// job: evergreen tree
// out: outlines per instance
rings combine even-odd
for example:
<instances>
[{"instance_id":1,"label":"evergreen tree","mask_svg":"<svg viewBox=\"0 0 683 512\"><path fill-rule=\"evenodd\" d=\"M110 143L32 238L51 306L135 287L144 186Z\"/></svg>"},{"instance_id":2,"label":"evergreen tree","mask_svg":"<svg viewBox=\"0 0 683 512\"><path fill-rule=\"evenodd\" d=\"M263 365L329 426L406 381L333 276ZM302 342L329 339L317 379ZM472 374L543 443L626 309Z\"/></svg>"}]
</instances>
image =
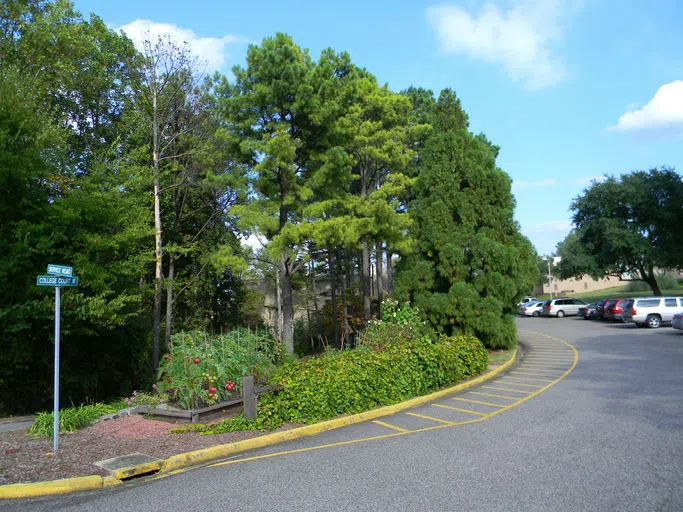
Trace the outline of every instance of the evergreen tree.
<instances>
[{"instance_id":1,"label":"evergreen tree","mask_svg":"<svg viewBox=\"0 0 683 512\"><path fill-rule=\"evenodd\" d=\"M533 286L536 277L535 254L530 242L519 233L519 227L513 219L514 199L510 191L511 179L495 165L498 149L482 135L475 136L468 131L468 119L454 93L445 89L432 107L429 117L433 129L419 155L418 175L410 210L414 223L414 232L418 245L417 251L401 260L394 287L400 296L412 299L415 306L424 311L431 324L440 332L475 334L490 348L504 348L513 346L516 340L514 318L517 300Z\"/></svg>"}]
</instances>

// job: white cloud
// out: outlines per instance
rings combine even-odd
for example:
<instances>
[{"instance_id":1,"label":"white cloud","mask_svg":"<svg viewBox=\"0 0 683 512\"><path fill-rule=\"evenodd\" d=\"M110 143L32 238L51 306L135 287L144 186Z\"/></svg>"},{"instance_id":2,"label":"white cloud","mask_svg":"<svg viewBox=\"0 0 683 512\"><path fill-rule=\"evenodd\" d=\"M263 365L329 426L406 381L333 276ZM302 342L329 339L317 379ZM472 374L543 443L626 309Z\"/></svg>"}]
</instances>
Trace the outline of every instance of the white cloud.
<instances>
[{"instance_id":1,"label":"white cloud","mask_svg":"<svg viewBox=\"0 0 683 512\"><path fill-rule=\"evenodd\" d=\"M513 181L512 185L512 189L531 188L541 188L554 187L560 184L557 180L548 178L540 181L531 182L527 181Z\"/></svg>"},{"instance_id":2,"label":"white cloud","mask_svg":"<svg viewBox=\"0 0 683 512\"><path fill-rule=\"evenodd\" d=\"M571 16L565 0L516 0L508 10L503 10L491 3L486 3L478 14L472 14L461 7L450 5L427 7L426 15L436 32L443 50L450 53L464 53L473 58L502 64L510 77L516 81L523 81L527 89L539 89L555 85L567 75L563 59L555 54L555 45L565 36L563 23Z\"/></svg>"},{"instance_id":3,"label":"white cloud","mask_svg":"<svg viewBox=\"0 0 683 512\"><path fill-rule=\"evenodd\" d=\"M587 177L579 177L574 179L569 183L573 184L587 187L591 185L595 182L600 182L606 180L605 176L589 176Z\"/></svg>"},{"instance_id":4,"label":"white cloud","mask_svg":"<svg viewBox=\"0 0 683 512\"><path fill-rule=\"evenodd\" d=\"M241 39L231 35L226 35L222 37L200 37L191 30L182 28L172 24L154 22L144 19L137 19L131 23L119 27L134 43L137 48L141 51L144 40L151 37L154 41L159 36L169 36L171 40L178 44L186 43L193 54L207 64L207 71L219 70L225 65L228 56L226 48L228 44Z\"/></svg>"},{"instance_id":5,"label":"white cloud","mask_svg":"<svg viewBox=\"0 0 683 512\"><path fill-rule=\"evenodd\" d=\"M616 125L609 127L607 131L627 132L636 131L664 130L669 131L683 136L683 81L677 80L664 85L659 88L652 99L643 107L637 110L628 110L619 119Z\"/></svg>"}]
</instances>

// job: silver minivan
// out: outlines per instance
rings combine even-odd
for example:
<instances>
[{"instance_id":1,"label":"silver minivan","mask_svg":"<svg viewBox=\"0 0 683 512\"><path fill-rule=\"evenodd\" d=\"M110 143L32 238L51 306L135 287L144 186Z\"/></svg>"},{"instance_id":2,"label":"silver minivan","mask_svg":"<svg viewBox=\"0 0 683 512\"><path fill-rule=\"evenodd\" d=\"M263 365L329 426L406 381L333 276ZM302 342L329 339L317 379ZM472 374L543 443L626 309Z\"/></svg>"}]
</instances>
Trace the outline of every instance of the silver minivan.
<instances>
[{"instance_id":1,"label":"silver minivan","mask_svg":"<svg viewBox=\"0 0 683 512\"><path fill-rule=\"evenodd\" d=\"M586 303L578 299L568 298L558 298L554 299L549 299L544 302L541 314L544 316L552 316L561 317L573 315L577 315L579 307L585 307Z\"/></svg>"},{"instance_id":2,"label":"silver minivan","mask_svg":"<svg viewBox=\"0 0 683 512\"><path fill-rule=\"evenodd\" d=\"M629 322L633 322L640 326L647 326L653 328L657 328L663 323L671 323L674 314L683 312L683 297L645 297L641 298L635 298L626 302L623 307L623 320Z\"/></svg>"}]
</instances>

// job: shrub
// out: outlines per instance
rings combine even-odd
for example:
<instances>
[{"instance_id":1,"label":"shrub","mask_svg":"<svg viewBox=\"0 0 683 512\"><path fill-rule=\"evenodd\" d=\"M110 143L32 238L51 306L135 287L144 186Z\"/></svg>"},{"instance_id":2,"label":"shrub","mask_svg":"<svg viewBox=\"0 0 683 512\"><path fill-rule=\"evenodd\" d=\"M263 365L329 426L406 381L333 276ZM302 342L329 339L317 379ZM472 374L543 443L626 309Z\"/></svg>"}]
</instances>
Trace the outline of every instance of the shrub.
<instances>
[{"instance_id":1,"label":"shrub","mask_svg":"<svg viewBox=\"0 0 683 512\"><path fill-rule=\"evenodd\" d=\"M391 298L387 298L381 304L381 320L374 319L359 335L358 344L365 347L376 349L381 349L389 343L428 341L436 336L433 331L422 318L418 309L411 307L408 302L403 303Z\"/></svg>"},{"instance_id":2,"label":"shrub","mask_svg":"<svg viewBox=\"0 0 683 512\"><path fill-rule=\"evenodd\" d=\"M423 341L389 343L383 351L361 348L351 351L333 352L314 358L285 365L271 378L270 383L284 385L284 390L262 396L259 405L259 423L268 428L275 428L283 422L295 422L310 423L331 418L340 414L358 413L379 406L393 404L456 382L486 370L488 353L480 341L471 336L441 337L437 342Z\"/></svg>"},{"instance_id":3,"label":"shrub","mask_svg":"<svg viewBox=\"0 0 683 512\"><path fill-rule=\"evenodd\" d=\"M165 393L182 408L195 408L202 404L212 404L228 398L240 385L241 378L246 375L252 375L256 378L265 379L272 373L275 364L286 358L285 352L266 330L239 329L223 335L212 337L201 331L184 332L172 336L169 351L160 364L157 391Z\"/></svg>"}]
</instances>

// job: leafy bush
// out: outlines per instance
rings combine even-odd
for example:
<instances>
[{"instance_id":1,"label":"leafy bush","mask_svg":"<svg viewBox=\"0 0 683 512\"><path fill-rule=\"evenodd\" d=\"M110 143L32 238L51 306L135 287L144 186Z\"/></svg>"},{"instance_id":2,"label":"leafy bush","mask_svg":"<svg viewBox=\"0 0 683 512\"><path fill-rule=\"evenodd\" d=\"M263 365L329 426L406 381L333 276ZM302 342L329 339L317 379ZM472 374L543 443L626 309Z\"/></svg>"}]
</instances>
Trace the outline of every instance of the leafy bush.
<instances>
[{"instance_id":1,"label":"leafy bush","mask_svg":"<svg viewBox=\"0 0 683 512\"><path fill-rule=\"evenodd\" d=\"M226 334L213 337L204 332L198 331L184 332L172 336L169 352L160 363L157 391L165 393L182 408L195 408L202 404L212 404L226 399L240 386L241 378L246 375L253 375L258 379L266 379L274 369L275 365L286 358L285 350L264 330L237 329Z\"/></svg>"},{"instance_id":2,"label":"leafy bush","mask_svg":"<svg viewBox=\"0 0 683 512\"><path fill-rule=\"evenodd\" d=\"M109 404L98 403L79 406L60 410L59 415L59 433L73 432L88 426L95 420L104 415L114 413L125 407L125 403L122 400ZM53 437L54 412L40 412L34 422L29 428L28 432L31 437Z\"/></svg>"},{"instance_id":3,"label":"leafy bush","mask_svg":"<svg viewBox=\"0 0 683 512\"><path fill-rule=\"evenodd\" d=\"M422 318L418 309L411 307L408 302L403 303L391 298L387 298L381 304L381 320L371 320L368 326L360 334L358 340L359 345L377 350L385 347L388 343L428 341L434 338L435 334Z\"/></svg>"},{"instance_id":4,"label":"leafy bush","mask_svg":"<svg viewBox=\"0 0 683 512\"><path fill-rule=\"evenodd\" d=\"M443 337L434 343L427 341L389 343L383 351L363 348L350 351L330 352L318 357L285 365L271 378L270 383L284 385L284 390L262 396L259 403L259 426L272 429L284 422L312 423L339 415L357 413L379 406L390 405L456 382L483 371L487 368L488 353L480 341L470 336Z\"/></svg>"}]
</instances>

